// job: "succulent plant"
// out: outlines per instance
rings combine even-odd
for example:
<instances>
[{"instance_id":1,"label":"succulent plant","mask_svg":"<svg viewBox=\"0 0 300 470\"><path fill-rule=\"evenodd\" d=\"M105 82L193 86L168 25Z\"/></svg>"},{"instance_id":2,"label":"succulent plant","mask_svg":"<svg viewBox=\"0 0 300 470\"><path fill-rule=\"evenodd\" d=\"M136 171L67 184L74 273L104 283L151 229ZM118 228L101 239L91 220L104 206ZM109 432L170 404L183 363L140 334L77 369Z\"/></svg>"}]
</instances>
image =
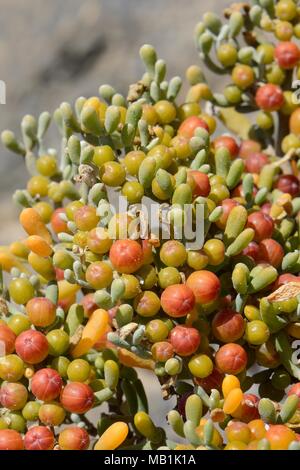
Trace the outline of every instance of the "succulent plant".
<instances>
[{"instance_id":1,"label":"succulent plant","mask_svg":"<svg viewBox=\"0 0 300 470\"><path fill-rule=\"evenodd\" d=\"M21 140L10 131L2 132L3 145L23 158L30 176L26 188L15 191L13 199L20 207L20 222L26 237L0 249L1 283L1 309L0 340L4 350L0 360L0 449L78 450L151 449L299 450L299 423L300 371L294 341L300 338L300 181L299 177L300 119L295 80L300 78L300 28L300 9L293 0L261 1L231 5L224 13L224 21L213 13L205 14L195 30L195 41L203 67L229 80L221 94L213 92L200 65L191 65L185 73L189 88L185 97L181 96L182 78L167 79L166 64L149 44L139 50L146 70L142 78L130 86L127 98L109 85L99 86L99 97L79 97L73 105L64 101L52 116L46 111L36 118L27 114L21 122ZM168 413L168 424L178 436L178 442L168 439L168 430L156 426L157 416L151 416L139 369L149 369L159 379L164 400L177 396L177 406ZM52 118L61 134L61 149L47 148L44 139ZM155 223L147 215L147 207L154 208ZM94 408L94 419L88 419L86 413ZM196 236L196 246L191 244L190 231ZM106 402L108 412L98 408Z\"/></svg>"}]
</instances>

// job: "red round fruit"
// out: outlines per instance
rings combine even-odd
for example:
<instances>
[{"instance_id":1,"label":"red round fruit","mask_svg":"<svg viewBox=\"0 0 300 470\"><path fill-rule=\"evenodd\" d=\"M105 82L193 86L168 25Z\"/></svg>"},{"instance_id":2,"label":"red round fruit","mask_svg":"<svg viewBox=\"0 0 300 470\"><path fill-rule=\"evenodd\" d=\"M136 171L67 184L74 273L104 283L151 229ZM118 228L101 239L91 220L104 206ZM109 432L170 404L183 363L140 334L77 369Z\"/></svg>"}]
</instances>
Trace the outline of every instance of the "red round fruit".
<instances>
[{"instance_id":1,"label":"red round fruit","mask_svg":"<svg viewBox=\"0 0 300 470\"><path fill-rule=\"evenodd\" d=\"M284 274L281 274L276 280L274 284L274 290L278 289L281 286L286 284L290 282L300 282L300 278L295 275L288 273Z\"/></svg>"},{"instance_id":2,"label":"red round fruit","mask_svg":"<svg viewBox=\"0 0 300 470\"><path fill-rule=\"evenodd\" d=\"M189 276L186 283L188 287L192 290L195 296L197 303L202 304L206 304L211 302L215 300L219 295L221 287L220 281L217 276L213 273L205 270L196 271Z\"/></svg>"},{"instance_id":3,"label":"red round fruit","mask_svg":"<svg viewBox=\"0 0 300 470\"><path fill-rule=\"evenodd\" d=\"M14 351L15 347L16 336L14 332L7 326L1 323L0 328L0 339L1 353L5 355L9 355L10 354ZM4 350L2 349L4 346Z\"/></svg>"},{"instance_id":4,"label":"red round fruit","mask_svg":"<svg viewBox=\"0 0 300 470\"><path fill-rule=\"evenodd\" d=\"M234 138L229 136L221 136L217 138L216 138L214 142L214 146L215 150L216 150L220 148L227 148L229 152L232 157L236 157L239 153L239 146Z\"/></svg>"},{"instance_id":5,"label":"red round fruit","mask_svg":"<svg viewBox=\"0 0 300 470\"><path fill-rule=\"evenodd\" d=\"M257 262L259 255L259 245L255 242L250 242L248 246L244 249L242 253L243 255L251 257L253 260Z\"/></svg>"},{"instance_id":6,"label":"red round fruit","mask_svg":"<svg viewBox=\"0 0 300 470\"><path fill-rule=\"evenodd\" d=\"M80 414L85 413L91 409L93 405L94 401L94 395L93 391L87 384L78 382L71 382L66 385L61 394L61 402L64 408L68 411L74 413Z\"/></svg>"},{"instance_id":7,"label":"red round fruit","mask_svg":"<svg viewBox=\"0 0 300 470\"><path fill-rule=\"evenodd\" d=\"M247 172L254 173L260 173L263 167L269 163L269 157L265 154L261 152L259 153L255 153L250 155L246 157L245 162L245 167Z\"/></svg>"},{"instance_id":8,"label":"red round fruit","mask_svg":"<svg viewBox=\"0 0 300 470\"><path fill-rule=\"evenodd\" d=\"M276 183L275 187L284 193L287 193L294 197L298 196L300 191L300 183L299 179L295 176L293 175L281 175Z\"/></svg>"},{"instance_id":9,"label":"red round fruit","mask_svg":"<svg viewBox=\"0 0 300 470\"><path fill-rule=\"evenodd\" d=\"M195 116L191 116L187 118L181 123L181 124L178 130L178 134L187 138L190 139L194 136L194 133L197 128L202 128L209 132L209 127L207 123L202 119L199 117Z\"/></svg>"},{"instance_id":10,"label":"red round fruit","mask_svg":"<svg viewBox=\"0 0 300 470\"><path fill-rule=\"evenodd\" d=\"M34 426L25 434L24 441L25 449L33 451L35 450L40 451L52 450L56 441L52 432L48 427L44 426Z\"/></svg>"},{"instance_id":11,"label":"red round fruit","mask_svg":"<svg viewBox=\"0 0 300 470\"><path fill-rule=\"evenodd\" d=\"M274 54L278 64L281 68L286 69L291 69L295 67L299 61L300 56L300 52L298 46L292 42L286 41L278 44L275 49Z\"/></svg>"},{"instance_id":12,"label":"red round fruit","mask_svg":"<svg viewBox=\"0 0 300 470\"><path fill-rule=\"evenodd\" d=\"M266 213L264 214L270 215L271 210L272 206L272 203L268 202L264 203L261 207L261 212Z\"/></svg>"},{"instance_id":13,"label":"red round fruit","mask_svg":"<svg viewBox=\"0 0 300 470\"><path fill-rule=\"evenodd\" d=\"M24 448L23 441L21 434L14 430L10 429L2 429L4 430L0 430L0 451L6 450L10 451L21 450Z\"/></svg>"},{"instance_id":14,"label":"red round fruit","mask_svg":"<svg viewBox=\"0 0 300 470\"><path fill-rule=\"evenodd\" d=\"M242 183L235 188L234 189L232 193L232 197L240 197L244 198L245 196L245 195ZM258 191L257 187L254 184L252 195L255 197Z\"/></svg>"},{"instance_id":15,"label":"red round fruit","mask_svg":"<svg viewBox=\"0 0 300 470\"><path fill-rule=\"evenodd\" d=\"M48 299L44 297L34 297L27 302L26 307L26 311L29 318L32 324L38 327L44 328L50 325L55 321L56 315L56 306Z\"/></svg>"},{"instance_id":16,"label":"red round fruit","mask_svg":"<svg viewBox=\"0 0 300 470\"><path fill-rule=\"evenodd\" d=\"M240 373L246 367L247 363L247 355L243 347L237 344L233 343L229 343L221 347L216 354L215 359L216 365L222 372L235 375Z\"/></svg>"},{"instance_id":17,"label":"red round fruit","mask_svg":"<svg viewBox=\"0 0 300 470\"><path fill-rule=\"evenodd\" d=\"M230 309L225 309L218 312L215 316L212 323L212 330L215 337L220 341L227 343L233 342L237 340L243 336L245 328L245 324L242 315Z\"/></svg>"},{"instance_id":18,"label":"red round fruit","mask_svg":"<svg viewBox=\"0 0 300 470\"><path fill-rule=\"evenodd\" d=\"M88 293L90 294L87 294L81 299L80 304L83 306L84 312L85 317L90 317L93 312L99 308L97 304L95 303L94 298L94 294L92 293Z\"/></svg>"},{"instance_id":19,"label":"red round fruit","mask_svg":"<svg viewBox=\"0 0 300 470\"><path fill-rule=\"evenodd\" d=\"M0 401L2 406L9 409L13 411L20 410L24 407L26 403L28 398L28 394L27 390L23 384L19 383L12 383L4 382L1 387L0 392Z\"/></svg>"},{"instance_id":20,"label":"red round fruit","mask_svg":"<svg viewBox=\"0 0 300 470\"><path fill-rule=\"evenodd\" d=\"M225 227L230 213L233 208L239 205L238 201L237 201L233 199L224 199L221 204L222 210L223 211L221 216L216 223L216 224L219 228L224 229Z\"/></svg>"},{"instance_id":21,"label":"red round fruit","mask_svg":"<svg viewBox=\"0 0 300 470\"><path fill-rule=\"evenodd\" d=\"M263 239L259 244L258 263L268 263L276 268L280 267L284 256L284 251L281 245L276 241L272 239Z\"/></svg>"},{"instance_id":22,"label":"red round fruit","mask_svg":"<svg viewBox=\"0 0 300 470\"><path fill-rule=\"evenodd\" d=\"M17 337L15 345L16 351L23 361L32 364L37 364L41 362L46 358L48 354L49 348L48 342L45 335L38 331L32 330L26 330Z\"/></svg>"},{"instance_id":23,"label":"red round fruit","mask_svg":"<svg viewBox=\"0 0 300 470\"><path fill-rule=\"evenodd\" d=\"M64 280L64 270L63 270L59 268L54 268L55 270L56 279L57 281Z\"/></svg>"},{"instance_id":24,"label":"red round fruit","mask_svg":"<svg viewBox=\"0 0 300 470\"><path fill-rule=\"evenodd\" d=\"M258 409L259 398L255 395L253 394L244 394L243 398L240 404L236 410L231 414L234 418L246 423L248 423L251 421L255 419L259 419L260 415Z\"/></svg>"},{"instance_id":25,"label":"red round fruit","mask_svg":"<svg viewBox=\"0 0 300 470\"><path fill-rule=\"evenodd\" d=\"M174 349L172 345L167 341L161 341L153 344L151 351L153 358L156 362L165 362L169 359L173 357L174 353Z\"/></svg>"},{"instance_id":26,"label":"red round fruit","mask_svg":"<svg viewBox=\"0 0 300 470\"><path fill-rule=\"evenodd\" d=\"M224 374L220 372L217 368L214 368L211 374L203 379L199 378L194 378L195 383L203 388L207 393L211 393L212 389L216 389L219 391L221 391L223 379L224 379Z\"/></svg>"},{"instance_id":27,"label":"red round fruit","mask_svg":"<svg viewBox=\"0 0 300 470\"><path fill-rule=\"evenodd\" d=\"M246 158L251 155L251 154L260 152L261 151L261 147L260 143L253 140L243 140L241 143L239 154L240 157L242 158Z\"/></svg>"},{"instance_id":28,"label":"red round fruit","mask_svg":"<svg viewBox=\"0 0 300 470\"><path fill-rule=\"evenodd\" d=\"M51 401L58 397L61 391L63 384L62 378L56 370L49 368L45 368L38 371L33 375L31 383L31 390L37 399L44 401Z\"/></svg>"},{"instance_id":29,"label":"red round fruit","mask_svg":"<svg viewBox=\"0 0 300 470\"><path fill-rule=\"evenodd\" d=\"M143 252L141 247L139 243L133 240L127 239L125 240L119 240L115 241L110 250L109 256L111 262L116 270L121 273L128 274L132 273L138 270L141 266L143 262Z\"/></svg>"},{"instance_id":30,"label":"red round fruit","mask_svg":"<svg viewBox=\"0 0 300 470\"><path fill-rule=\"evenodd\" d=\"M89 434L88 436L87 430L73 426L68 428L67 428L60 432L58 442L61 450L84 450L88 449L90 441Z\"/></svg>"},{"instance_id":31,"label":"red round fruit","mask_svg":"<svg viewBox=\"0 0 300 470\"><path fill-rule=\"evenodd\" d=\"M151 264L153 261L153 244L147 239L143 239L142 242L143 261L143 265L146 264Z\"/></svg>"},{"instance_id":32,"label":"red round fruit","mask_svg":"<svg viewBox=\"0 0 300 470\"><path fill-rule=\"evenodd\" d=\"M175 284L167 287L164 291L161 296L161 305L163 310L170 316L176 318L185 316L193 310L195 303L195 297L193 292L187 285L183 284Z\"/></svg>"},{"instance_id":33,"label":"red round fruit","mask_svg":"<svg viewBox=\"0 0 300 470\"><path fill-rule=\"evenodd\" d=\"M64 208L57 208L53 213L51 217L51 226L53 231L57 234L63 232L68 233L70 232L68 228L67 224L60 216L60 214L66 214L66 212Z\"/></svg>"},{"instance_id":34,"label":"red round fruit","mask_svg":"<svg viewBox=\"0 0 300 470\"><path fill-rule=\"evenodd\" d=\"M264 84L257 90L255 99L257 106L265 111L270 112L276 111L280 109L284 103L284 96L282 91L280 87L276 85L272 84Z\"/></svg>"},{"instance_id":35,"label":"red round fruit","mask_svg":"<svg viewBox=\"0 0 300 470\"><path fill-rule=\"evenodd\" d=\"M193 196L196 197L200 196L204 197L208 196L211 190L211 188L209 180L208 175L197 170L193 170L189 172L189 173L192 177L194 181L195 185L193 189Z\"/></svg>"},{"instance_id":36,"label":"red round fruit","mask_svg":"<svg viewBox=\"0 0 300 470\"><path fill-rule=\"evenodd\" d=\"M300 408L300 382L297 383L292 385L289 389L287 394L289 395L287 396L295 395L299 398L298 407L299 410Z\"/></svg>"},{"instance_id":37,"label":"red round fruit","mask_svg":"<svg viewBox=\"0 0 300 470\"><path fill-rule=\"evenodd\" d=\"M187 399L192 395L192 392L187 392L182 395L178 397L177 404L177 410L184 420L186 420L186 415L185 411Z\"/></svg>"},{"instance_id":38,"label":"red round fruit","mask_svg":"<svg viewBox=\"0 0 300 470\"><path fill-rule=\"evenodd\" d=\"M196 352L199 346L201 341L201 337L199 331L194 328L185 326L177 325L170 333L170 342L173 347L175 352L181 356L189 356Z\"/></svg>"},{"instance_id":39,"label":"red round fruit","mask_svg":"<svg viewBox=\"0 0 300 470\"><path fill-rule=\"evenodd\" d=\"M247 227L254 229L255 233L254 239L257 243L267 238L271 238L273 233L274 227L274 223L271 217L264 213L260 211L253 213L249 215L247 223Z\"/></svg>"}]
</instances>

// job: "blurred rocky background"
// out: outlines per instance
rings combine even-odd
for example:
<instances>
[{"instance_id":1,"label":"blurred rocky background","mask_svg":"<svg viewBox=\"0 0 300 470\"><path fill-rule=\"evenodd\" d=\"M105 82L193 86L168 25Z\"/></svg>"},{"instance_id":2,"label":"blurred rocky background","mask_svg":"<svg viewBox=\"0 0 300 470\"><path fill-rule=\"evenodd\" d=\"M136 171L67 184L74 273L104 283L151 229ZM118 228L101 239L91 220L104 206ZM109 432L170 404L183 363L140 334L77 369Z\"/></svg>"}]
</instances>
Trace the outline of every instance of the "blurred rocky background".
<instances>
[{"instance_id":1,"label":"blurred rocky background","mask_svg":"<svg viewBox=\"0 0 300 470\"><path fill-rule=\"evenodd\" d=\"M142 43L150 43L155 46L160 57L167 61L169 75L183 75L187 66L198 61L193 42L193 28L206 10L214 10L220 12L230 0L213 0L208 4L199 0L4 0L0 0L0 79L6 82L6 105L0 105L0 131L9 128L19 134L19 124L22 116L27 113L37 115L44 110L54 111L61 101L73 101L79 96L91 96L97 94L99 85L105 83L110 83L122 93L126 93L130 84L140 77L142 70L138 52ZM26 174L21 158L7 152L1 146L0 159L0 209L1 219L0 244L8 243L18 233L17 210L13 206L10 199L14 189L25 186ZM57 145L57 136L53 128L51 146Z\"/></svg>"}]
</instances>

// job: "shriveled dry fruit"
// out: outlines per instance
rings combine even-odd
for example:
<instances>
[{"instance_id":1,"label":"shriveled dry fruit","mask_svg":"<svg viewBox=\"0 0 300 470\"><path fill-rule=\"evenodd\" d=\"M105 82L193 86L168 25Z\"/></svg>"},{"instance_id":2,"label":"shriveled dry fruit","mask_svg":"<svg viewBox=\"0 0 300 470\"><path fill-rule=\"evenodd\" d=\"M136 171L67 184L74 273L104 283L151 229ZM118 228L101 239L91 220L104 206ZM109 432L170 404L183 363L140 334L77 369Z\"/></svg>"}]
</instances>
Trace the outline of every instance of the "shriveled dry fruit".
<instances>
[{"instance_id":1,"label":"shriveled dry fruit","mask_svg":"<svg viewBox=\"0 0 300 470\"><path fill-rule=\"evenodd\" d=\"M295 343L300 339L300 162L300 110L291 80L299 77L299 12L295 0L269 1L235 4L226 10L223 21L213 13L205 14L195 30L195 40L201 62L214 73L230 77L222 93L214 93L198 65L189 66L185 75L189 88L185 97L179 93L183 82L179 77L166 78L166 66L151 45L144 45L139 51L146 70L141 80L131 85L127 99L109 85L101 85L97 96L62 103L52 115L62 137L62 152L46 148L44 139L52 117L47 111L36 118L27 114L21 122L23 142L8 130L1 133L5 147L24 157L30 175L26 188L15 191L14 200L20 207L20 223L24 230L24 238L0 249L1 280L0 285L0 381L0 449L27 450L113 450L119 448L156 449L299 450L299 425L300 371ZM158 417L149 415L149 407L139 370L146 369L158 377L164 400L176 396L177 406L168 412L168 422L182 444L168 440L168 430L157 427ZM111 189L119 197L117 205L110 200ZM228 128L226 134L220 135L218 123ZM256 119L247 119L247 112L256 113ZM85 415L95 408L92 420ZM98 411L105 402L108 412Z\"/></svg>"}]
</instances>

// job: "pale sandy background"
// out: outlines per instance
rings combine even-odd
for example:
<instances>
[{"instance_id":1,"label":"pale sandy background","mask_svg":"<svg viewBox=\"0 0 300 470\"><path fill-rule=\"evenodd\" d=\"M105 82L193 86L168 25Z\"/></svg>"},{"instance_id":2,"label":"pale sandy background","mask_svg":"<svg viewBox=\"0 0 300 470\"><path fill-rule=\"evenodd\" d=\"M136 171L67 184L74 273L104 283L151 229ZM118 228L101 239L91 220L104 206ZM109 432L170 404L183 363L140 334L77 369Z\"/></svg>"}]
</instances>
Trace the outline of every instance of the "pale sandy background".
<instances>
[{"instance_id":1,"label":"pale sandy background","mask_svg":"<svg viewBox=\"0 0 300 470\"><path fill-rule=\"evenodd\" d=\"M37 114L46 109L52 112L63 100L72 102L77 97L97 94L99 84L110 83L125 94L129 85L141 76L142 68L138 54L139 47L144 43L153 44L157 49L159 56L168 62L169 75L183 75L187 66L198 61L193 42L193 30L196 23L205 11L213 9L220 12L229 1L221 0L202 1L196 0L0 0L0 79L7 83L7 105L0 105L0 131L8 127L19 134L19 122L25 113ZM17 212L10 200L11 195L15 189L24 186L26 175L21 158L8 153L1 147L0 154L0 244L5 244L21 235L17 222ZM162 423L168 410L175 405L171 402L163 403L155 377L146 374L142 377L147 389L151 391L151 406L152 416L157 416L157 424Z\"/></svg>"}]
</instances>

